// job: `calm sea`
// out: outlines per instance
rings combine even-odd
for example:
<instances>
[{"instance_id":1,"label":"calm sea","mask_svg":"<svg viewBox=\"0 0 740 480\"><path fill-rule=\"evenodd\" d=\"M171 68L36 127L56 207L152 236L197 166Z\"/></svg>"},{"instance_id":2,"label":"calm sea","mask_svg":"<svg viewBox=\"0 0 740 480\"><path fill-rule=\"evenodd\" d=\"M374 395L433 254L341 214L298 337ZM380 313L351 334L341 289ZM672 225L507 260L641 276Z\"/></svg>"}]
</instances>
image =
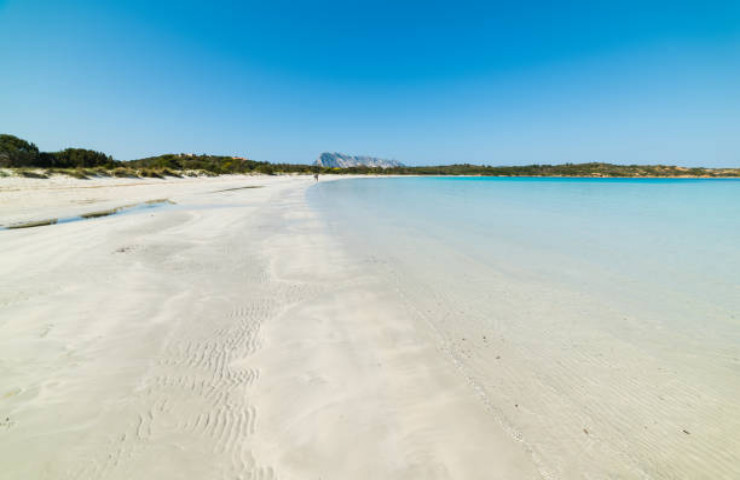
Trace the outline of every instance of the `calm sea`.
<instances>
[{"instance_id":1,"label":"calm sea","mask_svg":"<svg viewBox=\"0 0 740 480\"><path fill-rule=\"evenodd\" d=\"M365 178L320 183L309 191L309 200L350 252L371 271L384 277L418 319L436 331L444 348L481 392L499 423L528 446L544 472L556 477L585 476L639 476L677 478L740 478L740 306L740 180L666 179L442 178Z\"/></svg>"}]
</instances>

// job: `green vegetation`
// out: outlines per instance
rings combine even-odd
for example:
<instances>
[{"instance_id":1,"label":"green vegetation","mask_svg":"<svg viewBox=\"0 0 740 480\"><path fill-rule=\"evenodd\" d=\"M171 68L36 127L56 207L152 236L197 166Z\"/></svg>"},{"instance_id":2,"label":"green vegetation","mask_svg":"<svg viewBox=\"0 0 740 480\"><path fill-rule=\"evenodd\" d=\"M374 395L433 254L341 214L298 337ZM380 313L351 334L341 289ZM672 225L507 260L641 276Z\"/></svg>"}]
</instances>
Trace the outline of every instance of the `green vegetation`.
<instances>
[{"instance_id":1,"label":"green vegetation","mask_svg":"<svg viewBox=\"0 0 740 480\"><path fill-rule=\"evenodd\" d=\"M40 153L35 144L26 141L14 136L5 134L0 134L0 167L19 167L36 166Z\"/></svg>"},{"instance_id":2,"label":"green vegetation","mask_svg":"<svg viewBox=\"0 0 740 480\"><path fill-rule=\"evenodd\" d=\"M78 148L70 148L57 152L40 152L36 145L14 136L0 133L0 167L22 168L27 167L52 168L90 168L95 167L114 168L119 162L114 161L111 157L96 151Z\"/></svg>"},{"instance_id":3,"label":"green vegetation","mask_svg":"<svg viewBox=\"0 0 740 480\"><path fill-rule=\"evenodd\" d=\"M401 167L388 169L383 173L392 174L445 175L513 176L577 177L684 177L688 176L705 177L740 177L740 168L729 169L697 168L657 165L617 165L605 163L595 163L573 164L568 163L561 165L492 166L483 166L466 164L431 167Z\"/></svg>"},{"instance_id":4,"label":"green vegetation","mask_svg":"<svg viewBox=\"0 0 740 480\"><path fill-rule=\"evenodd\" d=\"M32 143L11 135L0 134L0 168L11 168L19 175L34 178L46 178L51 174L62 174L82 179L98 176L110 176L126 178L157 178L208 175L237 174L313 174L404 175L461 175L484 176L551 176L576 177L740 177L740 168L728 169L696 168L656 165L617 165L602 163L512 166L488 166L465 164L434 166L379 168L371 167L328 168L313 165L273 163L229 156L181 154L168 154L128 161L118 161L103 153L88 149L70 148L57 152L42 152ZM6 172L0 171L0 176L5 176Z\"/></svg>"}]
</instances>

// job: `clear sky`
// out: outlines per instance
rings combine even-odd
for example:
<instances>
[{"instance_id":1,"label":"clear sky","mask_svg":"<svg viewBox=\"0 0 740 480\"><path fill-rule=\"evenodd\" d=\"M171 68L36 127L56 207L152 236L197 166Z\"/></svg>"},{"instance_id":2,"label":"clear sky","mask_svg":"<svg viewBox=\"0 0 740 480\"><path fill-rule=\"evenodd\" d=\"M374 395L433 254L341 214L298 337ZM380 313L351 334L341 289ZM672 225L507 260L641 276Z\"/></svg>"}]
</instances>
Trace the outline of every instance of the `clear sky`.
<instances>
[{"instance_id":1,"label":"clear sky","mask_svg":"<svg viewBox=\"0 0 740 480\"><path fill-rule=\"evenodd\" d=\"M740 1L480 1L311 1L0 0L0 131L32 140L44 151L76 146L98 149L124 160L160 153L183 152L244 155L261 161L312 162L323 150L395 158L408 164L477 163L502 165L594 161L740 167Z\"/></svg>"}]
</instances>

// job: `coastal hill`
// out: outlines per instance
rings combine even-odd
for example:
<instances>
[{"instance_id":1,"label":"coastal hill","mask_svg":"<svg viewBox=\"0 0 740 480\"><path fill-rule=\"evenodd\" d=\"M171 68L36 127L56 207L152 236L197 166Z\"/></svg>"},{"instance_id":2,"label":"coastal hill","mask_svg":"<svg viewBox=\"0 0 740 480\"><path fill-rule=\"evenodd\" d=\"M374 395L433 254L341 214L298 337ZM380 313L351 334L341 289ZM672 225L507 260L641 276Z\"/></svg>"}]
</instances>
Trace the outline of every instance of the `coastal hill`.
<instances>
[{"instance_id":1,"label":"coastal hill","mask_svg":"<svg viewBox=\"0 0 740 480\"><path fill-rule=\"evenodd\" d=\"M134 177L151 177L236 174L337 174L485 176L514 177L528 176L539 177L659 177L680 178L684 177L723 178L740 177L740 168L683 167L664 165L619 165L596 162L577 164L568 163L559 165L536 164L516 166L495 166L489 165L455 164L432 166L404 166L400 162L365 156L352 156L336 153L323 153L313 165L302 164L274 163L233 156L185 153L160 155L127 161L117 160L102 152L81 148L70 148L53 152L41 152L35 144L12 135L0 134L0 177L11 175L40 178L46 178L50 175L59 174L82 178L101 176Z\"/></svg>"},{"instance_id":2,"label":"coastal hill","mask_svg":"<svg viewBox=\"0 0 740 480\"><path fill-rule=\"evenodd\" d=\"M343 168L358 167L384 168L404 167L402 163L395 160L390 160L367 156L354 156L338 153L330 153L326 152L321 154L314 164L316 165L328 168Z\"/></svg>"}]
</instances>

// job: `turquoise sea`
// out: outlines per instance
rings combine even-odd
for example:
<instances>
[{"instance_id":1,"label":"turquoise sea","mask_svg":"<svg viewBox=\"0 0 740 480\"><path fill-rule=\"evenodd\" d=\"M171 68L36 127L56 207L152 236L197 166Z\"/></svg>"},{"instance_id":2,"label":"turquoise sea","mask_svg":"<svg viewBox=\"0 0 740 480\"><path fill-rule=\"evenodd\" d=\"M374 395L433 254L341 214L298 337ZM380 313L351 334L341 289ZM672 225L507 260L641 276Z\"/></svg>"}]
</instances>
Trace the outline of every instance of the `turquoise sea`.
<instances>
[{"instance_id":1,"label":"turquoise sea","mask_svg":"<svg viewBox=\"0 0 740 480\"><path fill-rule=\"evenodd\" d=\"M482 395L497 422L528 447L544 472L556 477L740 478L740 322L740 180L698 179L436 178L363 178L320 183L309 191L309 201L350 253L372 273L383 276L417 321L436 332L443 349Z\"/></svg>"}]
</instances>

